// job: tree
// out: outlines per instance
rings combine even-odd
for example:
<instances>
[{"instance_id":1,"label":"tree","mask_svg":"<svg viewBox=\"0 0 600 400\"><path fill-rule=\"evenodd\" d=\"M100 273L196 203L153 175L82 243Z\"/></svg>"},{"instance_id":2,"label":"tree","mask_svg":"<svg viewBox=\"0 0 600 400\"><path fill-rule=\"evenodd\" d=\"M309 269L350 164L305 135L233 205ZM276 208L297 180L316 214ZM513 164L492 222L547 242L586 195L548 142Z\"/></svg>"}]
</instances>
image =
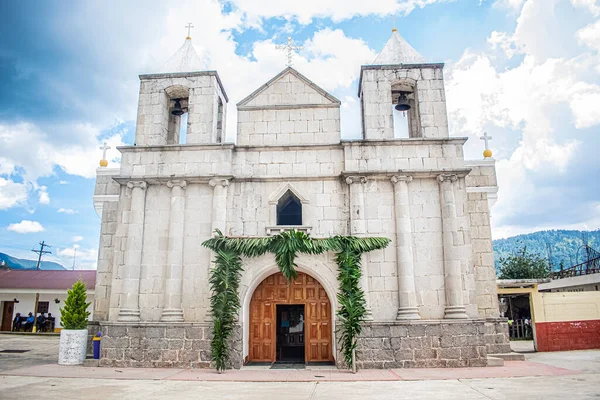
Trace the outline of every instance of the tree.
<instances>
[{"instance_id":1,"label":"tree","mask_svg":"<svg viewBox=\"0 0 600 400\"><path fill-rule=\"evenodd\" d=\"M500 268L499 279L538 279L549 278L550 270L547 259L541 257L537 254L528 254L525 246L521 250L507 257L500 258L501 267Z\"/></svg>"},{"instance_id":2,"label":"tree","mask_svg":"<svg viewBox=\"0 0 600 400\"><path fill-rule=\"evenodd\" d=\"M61 315L61 325L64 329L71 330L81 330L87 328L88 318L90 314L87 309L91 303L87 302L86 285L80 280L73 284L72 288L68 291L68 295L65 301L65 307L60 309Z\"/></svg>"}]
</instances>

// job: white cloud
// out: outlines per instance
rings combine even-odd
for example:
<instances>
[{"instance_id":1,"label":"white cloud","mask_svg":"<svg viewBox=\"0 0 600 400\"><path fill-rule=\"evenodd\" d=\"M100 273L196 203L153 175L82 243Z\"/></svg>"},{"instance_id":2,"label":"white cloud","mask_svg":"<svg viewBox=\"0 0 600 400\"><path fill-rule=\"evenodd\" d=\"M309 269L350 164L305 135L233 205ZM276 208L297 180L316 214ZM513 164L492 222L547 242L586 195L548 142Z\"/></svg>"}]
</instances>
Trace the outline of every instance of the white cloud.
<instances>
[{"instance_id":1,"label":"white cloud","mask_svg":"<svg viewBox=\"0 0 600 400\"><path fill-rule=\"evenodd\" d=\"M98 253L97 249L82 249L78 244L74 244L71 248L58 248L56 252L56 258L64 265L70 267L74 265L76 269L96 269Z\"/></svg>"},{"instance_id":2,"label":"white cloud","mask_svg":"<svg viewBox=\"0 0 600 400\"><path fill-rule=\"evenodd\" d=\"M576 6L582 7L587 9L595 16L599 16L600 14L600 1L598 0L571 0L571 3Z\"/></svg>"},{"instance_id":3,"label":"white cloud","mask_svg":"<svg viewBox=\"0 0 600 400\"><path fill-rule=\"evenodd\" d=\"M59 208L57 212L60 213L66 213L64 214L72 215L77 213L78 212L72 209L64 208Z\"/></svg>"},{"instance_id":4,"label":"white cloud","mask_svg":"<svg viewBox=\"0 0 600 400\"><path fill-rule=\"evenodd\" d=\"M577 31L577 39L580 44L596 50L596 51L600 52L600 19L594 23L590 24L583 28Z\"/></svg>"},{"instance_id":5,"label":"white cloud","mask_svg":"<svg viewBox=\"0 0 600 400\"><path fill-rule=\"evenodd\" d=\"M47 191L47 187L45 186L40 186L38 190L38 195L39 203L42 204L46 204L46 205L50 203L50 197Z\"/></svg>"},{"instance_id":6,"label":"white cloud","mask_svg":"<svg viewBox=\"0 0 600 400\"><path fill-rule=\"evenodd\" d=\"M15 223L11 224L6 228L11 231L22 234L31 233L35 233L44 231L44 227L37 221L23 220L19 223Z\"/></svg>"},{"instance_id":7,"label":"white cloud","mask_svg":"<svg viewBox=\"0 0 600 400\"><path fill-rule=\"evenodd\" d=\"M73 242L79 242L83 240L83 237L81 236L73 236L72 239Z\"/></svg>"},{"instance_id":8,"label":"white cloud","mask_svg":"<svg viewBox=\"0 0 600 400\"><path fill-rule=\"evenodd\" d=\"M509 59L514 55L520 51L520 50L513 37L505 32L501 32L493 31L487 41L490 45L492 49L501 48L504 52Z\"/></svg>"},{"instance_id":9,"label":"white cloud","mask_svg":"<svg viewBox=\"0 0 600 400\"><path fill-rule=\"evenodd\" d=\"M19 183L15 182L10 179L5 179L0 176L0 210L9 208L25 204L28 196L29 190L31 189L31 185L27 183Z\"/></svg>"},{"instance_id":10,"label":"white cloud","mask_svg":"<svg viewBox=\"0 0 600 400\"><path fill-rule=\"evenodd\" d=\"M417 8L422 8L432 4L446 2L454 0L373 0L369 1L357 0L306 0L301 2L295 1L249 0L231 0L232 4L243 13L247 23L252 25L259 24L261 20L271 18L293 18L303 25L310 24L314 18L331 18L335 23L358 16L378 15L382 16L396 14L407 15Z\"/></svg>"},{"instance_id":11,"label":"white cloud","mask_svg":"<svg viewBox=\"0 0 600 400\"><path fill-rule=\"evenodd\" d=\"M526 0L496 0L493 5L497 6L504 7L512 9L516 11L519 11Z\"/></svg>"},{"instance_id":12,"label":"white cloud","mask_svg":"<svg viewBox=\"0 0 600 400\"><path fill-rule=\"evenodd\" d=\"M59 183L59 185L66 185L70 182L64 180L60 180Z\"/></svg>"},{"instance_id":13,"label":"white cloud","mask_svg":"<svg viewBox=\"0 0 600 400\"><path fill-rule=\"evenodd\" d=\"M13 165L21 167L24 171L23 176L26 180L33 182L38 178L52 175L54 166L58 166L66 173L87 178L95 177L95 171L102 154L98 147L106 140L113 149L108 154L110 162L118 157L119 153L113 148L123 144L121 139L124 132L120 132L105 140L99 140L100 130L89 124L76 124L65 126L44 126L45 130L31 123L4 124L0 123L0 146L4 149L2 157ZM58 130L68 131L73 138L70 142L64 143L53 140L52 136Z\"/></svg>"},{"instance_id":14,"label":"white cloud","mask_svg":"<svg viewBox=\"0 0 600 400\"><path fill-rule=\"evenodd\" d=\"M446 83L450 129L453 134L468 136L476 140L467 142L465 155L480 155L483 147L479 137L483 131L493 132L492 148L497 161L499 199L492 212L494 238L533 230L537 228L550 229L565 226L589 226L596 229L600 224L600 209L589 197L594 198L594 186L578 187L577 172L588 170L594 163L583 155L597 140L590 136L584 147L584 137L578 137L578 129L590 128L600 124L600 90L597 77L589 73L599 63L596 55L575 50L573 46L567 46L556 37L576 37L591 48L596 48L596 26L590 24L583 30L564 22L556 9L559 0L529 0L524 3L514 32L493 32L488 40L491 49L502 49L506 57L493 52L476 53L467 50L458 62L448 66ZM524 54L520 62L506 67L506 61L516 53Z\"/></svg>"}]
</instances>

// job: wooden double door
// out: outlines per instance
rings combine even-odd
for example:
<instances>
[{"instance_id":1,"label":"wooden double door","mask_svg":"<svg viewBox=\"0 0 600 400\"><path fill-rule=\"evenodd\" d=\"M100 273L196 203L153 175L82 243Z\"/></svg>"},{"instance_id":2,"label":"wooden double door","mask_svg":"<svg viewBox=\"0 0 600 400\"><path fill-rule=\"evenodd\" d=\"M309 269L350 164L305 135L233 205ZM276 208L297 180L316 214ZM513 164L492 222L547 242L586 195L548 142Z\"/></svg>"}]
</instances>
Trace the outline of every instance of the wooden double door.
<instances>
[{"instance_id":1,"label":"wooden double door","mask_svg":"<svg viewBox=\"0 0 600 400\"><path fill-rule=\"evenodd\" d=\"M331 304L326 292L318 281L307 274L299 273L297 279L289 283L280 272L266 278L256 289L251 299L250 308L249 351L248 361L263 362L275 362L277 347L277 305L285 304L296 305L304 305L305 335L304 342L305 362L328 362L333 361L332 346L332 327Z\"/></svg>"}]
</instances>

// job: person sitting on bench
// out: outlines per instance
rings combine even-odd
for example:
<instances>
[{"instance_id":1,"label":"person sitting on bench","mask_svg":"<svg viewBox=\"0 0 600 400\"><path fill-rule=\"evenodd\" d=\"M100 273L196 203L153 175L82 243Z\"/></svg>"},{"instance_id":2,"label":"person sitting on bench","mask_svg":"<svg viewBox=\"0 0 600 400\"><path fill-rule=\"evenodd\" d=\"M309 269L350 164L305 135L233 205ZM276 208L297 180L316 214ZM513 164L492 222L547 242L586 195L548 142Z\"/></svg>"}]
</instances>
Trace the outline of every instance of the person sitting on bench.
<instances>
[{"instance_id":1,"label":"person sitting on bench","mask_svg":"<svg viewBox=\"0 0 600 400\"><path fill-rule=\"evenodd\" d=\"M23 326L24 331L31 331L34 323L35 319L32 313L30 312L28 315L27 319L22 323L22 328Z\"/></svg>"},{"instance_id":2,"label":"person sitting on bench","mask_svg":"<svg viewBox=\"0 0 600 400\"><path fill-rule=\"evenodd\" d=\"M40 314L37 319L37 332L39 332L46 331L45 326L46 318L44 315L44 313L40 313Z\"/></svg>"},{"instance_id":3,"label":"person sitting on bench","mask_svg":"<svg viewBox=\"0 0 600 400\"><path fill-rule=\"evenodd\" d=\"M19 331L21 327L21 325L24 319L23 318L20 313L17 313L13 321L12 327L12 331Z\"/></svg>"}]
</instances>

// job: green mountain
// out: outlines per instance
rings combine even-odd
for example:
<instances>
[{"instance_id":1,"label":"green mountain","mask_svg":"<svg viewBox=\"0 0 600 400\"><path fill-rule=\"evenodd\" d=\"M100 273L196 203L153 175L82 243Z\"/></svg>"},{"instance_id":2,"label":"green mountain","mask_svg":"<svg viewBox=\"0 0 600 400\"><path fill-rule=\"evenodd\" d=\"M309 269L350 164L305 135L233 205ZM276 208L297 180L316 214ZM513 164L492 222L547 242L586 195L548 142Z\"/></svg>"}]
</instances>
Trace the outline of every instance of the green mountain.
<instances>
[{"instance_id":1,"label":"green mountain","mask_svg":"<svg viewBox=\"0 0 600 400\"><path fill-rule=\"evenodd\" d=\"M589 244L595 251L600 251L600 229L593 231L565 230L556 230L540 231L528 234L520 235L503 239L494 240L493 244L496 266L498 268L499 259L522 250L525 246L528 253L536 253L550 260L551 264L555 270L560 269L561 261L565 268L584 262L586 257L585 250L585 243Z\"/></svg>"},{"instance_id":2,"label":"green mountain","mask_svg":"<svg viewBox=\"0 0 600 400\"><path fill-rule=\"evenodd\" d=\"M2 260L9 268L16 270L30 270L35 269L37 264L37 260L30 260L17 258L0 252L0 264L2 264ZM66 268L60 264L55 262L49 261L42 261L40 267L41 270L65 270Z\"/></svg>"}]
</instances>

